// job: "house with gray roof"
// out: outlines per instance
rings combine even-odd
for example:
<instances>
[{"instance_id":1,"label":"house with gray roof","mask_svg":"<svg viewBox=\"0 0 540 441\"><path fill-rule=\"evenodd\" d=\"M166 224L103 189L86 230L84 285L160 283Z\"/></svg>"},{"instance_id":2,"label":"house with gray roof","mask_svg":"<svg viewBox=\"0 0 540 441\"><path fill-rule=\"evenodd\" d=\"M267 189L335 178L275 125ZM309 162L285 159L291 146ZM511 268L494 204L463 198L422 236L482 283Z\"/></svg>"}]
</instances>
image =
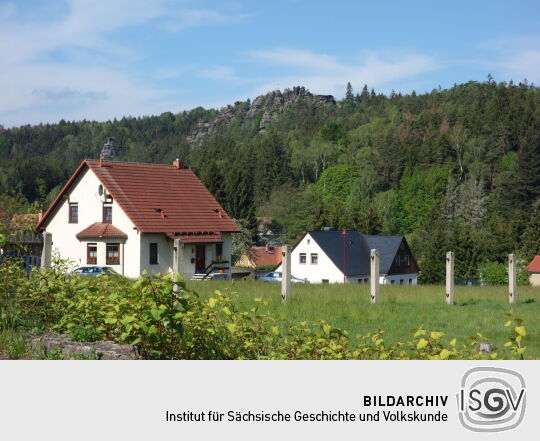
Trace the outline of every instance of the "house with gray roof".
<instances>
[{"instance_id":1,"label":"house with gray roof","mask_svg":"<svg viewBox=\"0 0 540 441\"><path fill-rule=\"evenodd\" d=\"M378 249L380 258L380 284L416 285L419 272L419 268L404 236L393 236L365 235L358 231L352 230L339 231L327 228L323 231L311 231L305 234L302 238L294 247L291 253L291 273L296 277L306 279L312 283L370 283L370 249ZM276 271L282 271L280 266Z\"/></svg>"}]
</instances>

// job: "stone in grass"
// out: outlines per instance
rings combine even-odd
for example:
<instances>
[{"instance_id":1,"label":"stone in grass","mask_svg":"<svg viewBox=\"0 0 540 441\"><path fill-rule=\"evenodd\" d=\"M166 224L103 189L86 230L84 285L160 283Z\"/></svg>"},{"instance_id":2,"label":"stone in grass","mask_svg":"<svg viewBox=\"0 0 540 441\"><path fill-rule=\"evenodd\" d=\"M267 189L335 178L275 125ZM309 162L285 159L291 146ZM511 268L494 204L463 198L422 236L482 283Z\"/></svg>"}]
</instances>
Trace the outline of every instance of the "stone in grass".
<instances>
[{"instance_id":1,"label":"stone in grass","mask_svg":"<svg viewBox=\"0 0 540 441\"><path fill-rule=\"evenodd\" d=\"M135 348L129 345L122 345L109 341L93 343L81 343L71 340L68 336L50 333L46 333L38 337L34 337L32 343L35 348L44 348L48 352L59 349L65 356L72 357L78 354L89 357L95 354L102 360L130 360L138 358Z\"/></svg>"},{"instance_id":2,"label":"stone in grass","mask_svg":"<svg viewBox=\"0 0 540 441\"><path fill-rule=\"evenodd\" d=\"M480 352L485 353L483 354L488 354L492 353L495 348L494 344L489 342L480 342L479 344L479 348Z\"/></svg>"}]
</instances>

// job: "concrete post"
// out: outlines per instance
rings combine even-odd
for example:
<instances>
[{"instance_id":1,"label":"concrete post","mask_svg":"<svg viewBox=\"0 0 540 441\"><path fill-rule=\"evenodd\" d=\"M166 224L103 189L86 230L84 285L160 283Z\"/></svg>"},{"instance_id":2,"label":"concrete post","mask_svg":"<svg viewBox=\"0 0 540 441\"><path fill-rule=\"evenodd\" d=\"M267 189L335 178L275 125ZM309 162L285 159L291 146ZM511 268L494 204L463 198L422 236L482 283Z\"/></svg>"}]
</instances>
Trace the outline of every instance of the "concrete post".
<instances>
[{"instance_id":1,"label":"concrete post","mask_svg":"<svg viewBox=\"0 0 540 441\"><path fill-rule=\"evenodd\" d=\"M375 305L378 301L379 287L379 276L380 278L379 269L379 253L377 249L371 249L370 262L370 273L371 295L371 303Z\"/></svg>"},{"instance_id":2,"label":"concrete post","mask_svg":"<svg viewBox=\"0 0 540 441\"><path fill-rule=\"evenodd\" d=\"M52 233L43 232L43 245L41 262L41 266L47 268L51 267L52 259Z\"/></svg>"},{"instance_id":3,"label":"concrete post","mask_svg":"<svg viewBox=\"0 0 540 441\"><path fill-rule=\"evenodd\" d=\"M446 303L452 305L454 302L454 253L450 251L446 253Z\"/></svg>"},{"instance_id":4,"label":"concrete post","mask_svg":"<svg viewBox=\"0 0 540 441\"><path fill-rule=\"evenodd\" d=\"M282 285L281 292L282 302L286 302L290 298L291 294L291 263L290 246L284 245L282 248Z\"/></svg>"},{"instance_id":5,"label":"concrete post","mask_svg":"<svg viewBox=\"0 0 540 441\"><path fill-rule=\"evenodd\" d=\"M182 273L184 266L183 267L184 258L184 249L183 242L179 239L174 239L173 258L173 280L176 281L177 275ZM176 293L179 289L178 284L174 284L174 290Z\"/></svg>"},{"instance_id":6,"label":"concrete post","mask_svg":"<svg viewBox=\"0 0 540 441\"><path fill-rule=\"evenodd\" d=\"M516 261L515 254L509 254L508 259L508 272L509 294L509 304L515 304L517 301L516 277L517 275Z\"/></svg>"}]
</instances>

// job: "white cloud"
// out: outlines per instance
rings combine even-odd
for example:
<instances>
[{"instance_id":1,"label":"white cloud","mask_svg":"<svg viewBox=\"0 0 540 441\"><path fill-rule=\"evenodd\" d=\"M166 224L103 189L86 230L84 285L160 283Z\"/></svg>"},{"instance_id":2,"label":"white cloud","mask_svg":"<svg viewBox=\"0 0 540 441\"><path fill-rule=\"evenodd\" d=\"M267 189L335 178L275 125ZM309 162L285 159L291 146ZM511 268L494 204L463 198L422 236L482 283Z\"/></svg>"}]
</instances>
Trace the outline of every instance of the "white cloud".
<instances>
[{"instance_id":1,"label":"white cloud","mask_svg":"<svg viewBox=\"0 0 540 441\"><path fill-rule=\"evenodd\" d=\"M122 45L112 37L114 31L148 25L142 31L180 31L187 28L233 23L245 19L246 15L238 13L231 14L187 8L181 0L157 0L150 2L143 0L66 0L66 9L51 19L26 18L22 20L18 15L21 11L15 3L0 5L0 53L3 59L0 74L0 123L7 127L21 124L57 121L61 119L94 119L101 120L128 115L140 115L158 113L171 109L166 104L178 108L179 104L171 99L172 92L159 87L159 81L177 77L194 66L176 66L165 70L155 69L153 79L143 78L144 71L137 71L132 64L143 56L127 45ZM213 73L224 78L233 74L222 69Z\"/></svg>"},{"instance_id":2,"label":"white cloud","mask_svg":"<svg viewBox=\"0 0 540 441\"><path fill-rule=\"evenodd\" d=\"M171 15L165 23L166 30L174 31L178 31L194 27L211 26L233 24L243 23L249 16L248 14L238 13L230 14L226 14L216 10L189 10L185 9Z\"/></svg>"},{"instance_id":3,"label":"white cloud","mask_svg":"<svg viewBox=\"0 0 540 441\"><path fill-rule=\"evenodd\" d=\"M529 82L533 82L537 84L540 82L540 49L534 50L532 49L519 52L501 61L500 65L503 71L503 73L516 81L520 81L526 78Z\"/></svg>"},{"instance_id":4,"label":"white cloud","mask_svg":"<svg viewBox=\"0 0 540 441\"><path fill-rule=\"evenodd\" d=\"M540 83L540 38L535 36L509 36L481 43L477 48L484 53L476 59L471 60L471 63L478 65L490 72L495 76L495 80L503 80L507 81L511 79L516 83L526 78L530 82Z\"/></svg>"},{"instance_id":5,"label":"white cloud","mask_svg":"<svg viewBox=\"0 0 540 441\"><path fill-rule=\"evenodd\" d=\"M303 85L316 93L342 96L348 81L358 88L366 84L374 87L383 85L390 82L407 78L440 68L440 64L434 59L425 55L411 54L396 55L383 57L374 53L366 53L358 62L350 63L341 62L335 57L325 54L319 54L309 51L286 48L255 52L249 54L254 60L276 66L282 66L290 68L294 73L270 80L258 87L256 93L264 93L270 90L298 85Z\"/></svg>"}]
</instances>

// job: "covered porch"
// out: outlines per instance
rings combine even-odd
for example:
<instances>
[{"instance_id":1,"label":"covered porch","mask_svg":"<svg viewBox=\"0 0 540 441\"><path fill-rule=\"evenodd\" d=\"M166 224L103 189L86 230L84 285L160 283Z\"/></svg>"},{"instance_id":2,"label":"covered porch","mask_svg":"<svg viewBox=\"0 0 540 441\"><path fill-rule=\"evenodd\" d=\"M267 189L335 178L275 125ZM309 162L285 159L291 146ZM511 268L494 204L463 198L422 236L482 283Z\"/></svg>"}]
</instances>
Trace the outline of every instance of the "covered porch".
<instances>
[{"instance_id":1,"label":"covered porch","mask_svg":"<svg viewBox=\"0 0 540 441\"><path fill-rule=\"evenodd\" d=\"M204 280L220 278L227 279L231 279L231 271L230 256L231 250L229 237L225 237L219 232L202 232L198 233L167 234L174 241L173 250L173 266L172 270L173 274L182 273L185 279L198 280Z\"/></svg>"}]
</instances>

